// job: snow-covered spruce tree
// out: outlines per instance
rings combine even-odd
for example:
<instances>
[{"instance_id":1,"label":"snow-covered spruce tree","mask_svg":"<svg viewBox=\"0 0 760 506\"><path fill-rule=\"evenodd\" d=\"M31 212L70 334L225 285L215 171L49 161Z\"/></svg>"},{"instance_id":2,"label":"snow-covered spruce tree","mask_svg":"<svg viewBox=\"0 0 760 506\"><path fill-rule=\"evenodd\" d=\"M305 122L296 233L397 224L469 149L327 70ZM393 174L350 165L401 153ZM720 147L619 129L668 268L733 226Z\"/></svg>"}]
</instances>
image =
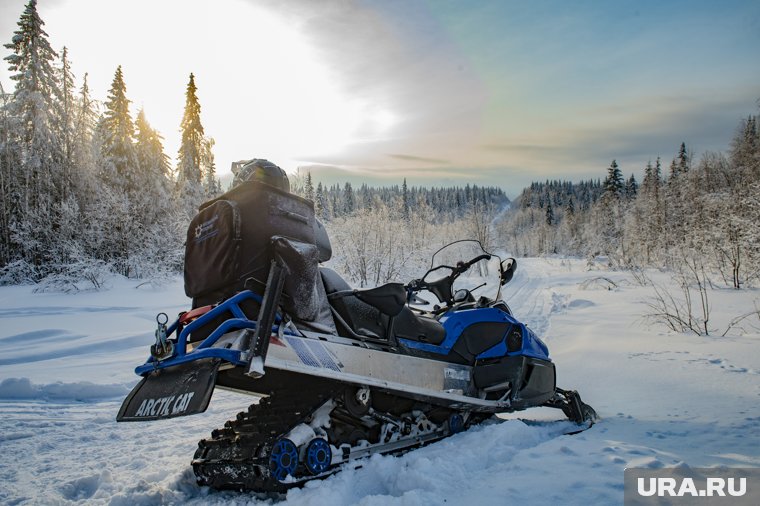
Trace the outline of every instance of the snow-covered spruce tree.
<instances>
[{"instance_id":1,"label":"snow-covered spruce tree","mask_svg":"<svg viewBox=\"0 0 760 506\"><path fill-rule=\"evenodd\" d=\"M130 273L138 277L145 277L161 274L170 268L179 268L178 260L184 226L177 230L178 218L173 197L172 187L171 170L168 156L164 152L161 135L151 127L146 118L145 111L140 109L135 123L136 139L135 147L138 171L137 177L142 190L130 198L131 211L138 226L136 232L140 239L140 244L130 261Z\"/></svg>"},{"instance_id":2,"label":"snow-covered spruce tree","mask_svg":"<svg viewBox=\"0 0 760 506\"><path fill-rule=\"evenodd\" d=\"M80 175L84 176L86 173L94 174L94 159L93 135L98 119L98 110L95 102L90 95L88 80L88 74L85 73L82 84L79 91L76 99L74 115L74 128L73 165L80 168Z\"/></svg>"},{"instance_id":3,"label":"snow-covered spruce tree","mask_svg":"<svg viewBox=\"0 0 760 506\"><path fill-rule=\"evenodd\" d=\"M615 159L607 170L608 173L603 185L603 192L600 199L594 207L590 223L589 237L594 246L593 253L601 253L607 255L614 264L618 264L622 261L623 251L623 204L624 178Z\"/></svg>"},{"instance_id":4,"label":"snow-covered spruce tree","mask_svg":"<svg viewBox=\"0 0 760 506\"><path fill-rule=\"evenodd\" d=\"M8 175L7 194L9 198L7 226L10 231L5 247L14 259L22 259L35 266L44 268L49 262L55 237L54 229L58 226L57 216L64 194L64 182L62 146L57 123L60 117L61 95L57 73L53 65L57 55L50 45L43 27L44 23L37 13L35 0L30 0L18 22L19 29L15 32L11 43L4 46L13 52L6 59L17 87L4 109L12 124L9 131L8 148L12 145L18 156Z\"/></svg>"},{"instance_id":5,"label":"snow-covered spruce tree","mask_svg":"<svg viewBox=\"0 0 760 506\"><path fill-rule=\"evenodd\" d=\"M624 191L624 195L626 200L630 201L635 199L638 193L639 187L634 174L631 174L628 180L626 180Z\"/></svg>"},{"instance_id":6,"label":"snow-covered spruce tree","mask_svg":"<svg viewBox=\"0 0 760 506\"><path fill-rule=\"evenodd\" d=\"M124 191L129 195L139 190L137 160L133 142L134 136L134 125L129 110L130 101L126 96L126 87L121 66L118 66L106 101L104 105L105 111L100 121L98 128L102 136L101 150L102 158L102 164L99 171L102 182Z\"/></svg>"},{"instance_id":7,"label":"snow-covered spruce tree","mask_svg":"<svg viewBox=\"0 0 760 506\"><path fill-rule=\"evenodd\" d=\"M80 210L80 224L78 238L83 250L92 256L97 256L98 252L93 246L101 242L100 217L101 212L99 199L101 185L98 170L101 154L99 138L96 144L94 134L99 115L96 103L90 95L87 73L85 74L74 104L74 123L72 165L76 176L73 181L73 191L76 195Z\"/></svg>"},{"instance_id":8,"label":"snow-covered spruce tree","mask_svg":"<svg viewBox=\"0 0 760 506\"><path fill-rule=\"evenodd\" d=\"M665 249L670 252L675 252L685 243L688 226L687 222L689 211L685 201L687 192L686 187L689 168L689 161L684 142L680 144L678 156L671 161L670 170L665 189Z\"/></svg>"},{"instance_id":9,"label":"snow-covered spruce tree","mask_svg":"<svg viewBox=\"0 0 760 506\"><path fill-rule=\"evenodd\" d=\"M760 138L756 129L756 117L751 116L740 124L732 142L729 159L717 154L705 155L698 169L705 174L704 186L711 188L709 198L705 198L707 222L705 226L705 232L714 251L715 265L728 285L738 289L760 278L760 225L757 218L760 214Z\"/></svg>"},{"instance_id":10,"label":"snow-covered spruce tree","mask_svg":"<svg viewBox=\"0 0 760 506\"><path fill-rule=\"evenodd\" d=\"M349 215L354 212L355 208L355 204L353 191L351 183L346 182L344 186L343 197L343 211L344 215Z\"/></svg>"},{"instance_id":11,"label":"snow-covered spruce tree","mask_svg":"<svg viewBox=\"0 0 760 506\"><path fill-rule=\"evenodd\" d=\"M311 173L310 171L307 171L304 181L304 197L309 200L313 202L315 201L314 194L314 188Z\"/></svg>"},{"instance_id":12,"label":"snow-covered spruce tree","mask_svg":"<svg viewBox=\"0 0 760 506\"><path fill-rule=\"evenodd\" d=\"M191 72L186 90L186 100L183 117L181 123L181 143L178 154L177 181L176 197L180 208L184 213L188 222L197 211L198 206L203 202L205 197L202 182L202 163L204 147L204 131L200 117L201 107L196 93L197 89L193 75Z\"/></svg>"},{"instance_id":13,"label":"snow-covered spruce tree","mask_svg":"<svg viewBox=\"0 0 760 506\"><path fill-rule=\"evenodd\" d=\"M360 196L359 203L359 207L363 209L371 209L373 205L373 197L369 186L364 182L360 188L359 194Z\"/></svg>"},{"instance_id":14,"label":"snow-covered spruce tree","mask_svg":"<svg viewBox=\"0 0 760 506\"><path fill-rule=\"evenodd\" d=\"M315 214L317 218L323 221L329 221L329 210L326 206L326 202L324 190L321 180L317 186L315 194L314 204L315 208Z\"/></svg>"},{"instance_id":15,"label":"snow-covered spruce tree","mask_svg":"<svg viewBox=\"0 0 760 506\"><path fill-rule=\"evenodd\" d=\"M402 216L405 221L409 221L410 217L408 188L406 179L404 177L402 187Z\"/></svg>"},{"instance_id":16,"label":"snow-covered spruce tree","mask_svg":"<svg viewBox=\"0 0 760 506\"><path fill-rule=\"evenodd\" d=\"M649 162L645 169L645 174L636 204L642 211L643 217L643 227L638 238L643 242L645 250L645 260L648 265L657 258L662 258L665 244L663 238L665 222L665 209L663 184L660 158L658 157L653 167Z\"/></svg>"},{"instance_id":17,"label":"snow-covered spruce tree","mask_svg":"<svg viewBox=\"0 0 760 506\"><path fill-rule=\"evenodd\" d=\"M730 152L730 159L732 164L737 170L742 180L747 181L760 179L760 130L757 124L757 116L751 115L746 120L742 120L732 141Z\"/></svg>"},{"instance_id":18,"label":"snow-covered spruce tree","mask_svg":"<svg viewBox=\"0 0 760 506\"><path fill-rule=\"evenodd\" d=\"M618 197L622 196L625 188L625 183L620 169L615 159L613 160L609 168L607 169L608 173L604 183L604 194L609 195L613 194Z\"/></svg>"},{"instance_id":19,"label":"snow-covered spruce tree","mask_svg":"<svg viewBox=\"0 0 760 506\"><path fill-rule=\"evenodd\" d=\"M201 160L202 174L202 184L204 192L204 196L205 200L213 199L222 193L221 183L216 176L216 171L215 160L213 152L213 147L216 141L210 137L204 137L203 142L203 147Z\"/></svg>"},{"instance_id":20,"label":"snow-covered spruce tree","mask_svg":"<svg viewBox=\"0 0 760 506\"><path fill-rule=\"evenodd\" d=\"M63 154L63 178L64 186L62 190L65 199L71 190L75 185L76 169L74 165L75 123L75 114L74 77L71 68L71 64L68 54L68 50L64 45L60 57L59 78L61 95L60 114L58 125L59 134Z\"/></svg>"},{"instance_id":21,"label":"snow-covered spruce tree","mask_svg":"<svg viewBox=\"0 0 760 506\"><path fill-rule=\"evenodd\" d=\"M553 208L551 204L551 200L547 204L545 216L545 221L548 226L550 226L554 225L555 221L554 213Z\"/></svg>"},{"instance_id":22,"label":"snow-covered spruce tree","mask_svg":"<svg viewBox=\"0 0 760 506\"><path fill-rule=\"evenodd\" d=\"M9 115L8 106L10 95L5 92L0 82L0 268L5 266L12 261L19 260L19 248L12 240L11 224L13 223L12 217L18 217L18 205L20 201L19 193L21 189L15 172L20 164L21 155L19 146L14 135L16 120Z\"/></svg>"},{"instance_id":23,"label":"snow-covered spruce tree","mask_svg":"<svg viewBox=\"0 0 760 506\"><path fill-rule=\"evenodd\" d=\"M171 170L168 156L164 152L161 135L149 125L143 108L138 114L135 124L135 152L137 163L137 172L136 177L140 190L135 197L136 209L143 214L138 217L145 226L157 222L161 217L170 213L172 207L171 202Z\"/></svg>"},{"instance_id":24,"label":"snow-covered spruce tree","mask_svg":"<svg viewBox=\"0 0 760 506\"><path fill-rule=\"evenodd\" d=\"M134 125L129 112L129 101L126 96L126 87L120 65L116 71L108 97L104 105L105 111L96 128L100 150L100 156L97 162L99 189L96 208L92 210L98 214L93 220L100 220L103 232L94 254L113 265L116 271L126 276L133 275L131 258L140 246L140 222L133 217L132 203L142 189L140 183L137 156L134 144Z\"/></svg>"}]
</instances>

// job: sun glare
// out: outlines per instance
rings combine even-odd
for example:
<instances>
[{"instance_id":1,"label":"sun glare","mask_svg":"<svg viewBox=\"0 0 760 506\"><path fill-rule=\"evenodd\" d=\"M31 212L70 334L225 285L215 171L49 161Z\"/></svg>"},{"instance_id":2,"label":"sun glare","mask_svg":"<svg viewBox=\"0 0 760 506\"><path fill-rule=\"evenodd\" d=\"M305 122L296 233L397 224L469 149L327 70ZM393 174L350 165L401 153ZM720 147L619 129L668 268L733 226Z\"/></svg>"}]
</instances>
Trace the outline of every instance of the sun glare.
<instances>
[{"instance_id":1,"label":"sun glare","mask_svg":"<svg viewBox=\"0 0 760 506\"><path fill-rule=\"evenodd\" d=\"M114 8L94 0L80 0L70 4L63 2L52 8L46 25L56 45L68 44L78 77L89 71L91 88L98 98L104 98L117 65L123 65L129 98L134 102L134 115L143 106L150 123L164 135L166 152L174 157L179 146L178 129L184 104L184 91L190 71L195 74L202 111L201 117L207 134L214 137L218 172L225 173L232 161L253 157L264 157L283 164L284 168L294 170L293 161L342 154L351 144L385 135L398 120L381 97L355 97L342 87L340 69L330 68L298 25L272 11L238 0L228 0L211 4L200 0L158 2L135 0L119 16L119 23L111 24ZM92 47L92 40L101 41L97 47Z\"/></svg>"}]
</instances>

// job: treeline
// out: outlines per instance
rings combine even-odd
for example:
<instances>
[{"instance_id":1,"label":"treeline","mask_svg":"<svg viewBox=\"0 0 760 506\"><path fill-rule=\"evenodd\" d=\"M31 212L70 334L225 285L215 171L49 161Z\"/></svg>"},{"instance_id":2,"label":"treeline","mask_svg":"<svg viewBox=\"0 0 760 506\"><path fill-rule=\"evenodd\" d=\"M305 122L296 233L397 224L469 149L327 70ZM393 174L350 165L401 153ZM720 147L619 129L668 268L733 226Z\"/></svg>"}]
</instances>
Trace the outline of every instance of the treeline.
<instances>
[{"instance_id":1,"label":"treeline","mask_svg":"<svg viewBox=\"0 0 760 506\"><path fill-rule=\"evenodd\" d=\"M493 247L493 221L508 206L509 201L501 188L476 186L428 188L408 186L405 179L401 186L370 187L362 184L357 190L350 184L324 186L320 181L315 185L309 172L296 177L291 183L292 191L314 201L317 214L324 222L330 236L333 248L332 266L360 286L376 285L390 281L408 280L421 275L428 267L432 253L450 241L467 238L478 239L487 249Z\"/></svg>"},{"instance_id":2,"label":"treeline","mask_svg":"<svg viewBox=\"0 0 760 506\"><path fill-rule=\"evenodd\" d=\"M123 70L118 66L106 99L102 104L92 98L86 72L77 88L68 51L53 51L36 8L36 0L29 0L11 42L3 46L12 53L6 58L16 88L10 93L0 92L0 283L36 282L43 278L63 287L85 277L96 285L103 271L113 271L138 278L164 267L177 269L182 263L181 248L185 226L200 202L221 192L215 173L212 139L204 135L193 73L185 90L186 104L181 123L182 140L176 170L171 167L163 148L161 135L151 127L143 109L132 119Z\"/></svg>"},{"instance_id":3,"label":"treeline","mask_svg":"<svg viewBox=\"0 0 760 506\"><path fill-rule=\"evenodd\" d=\"M760 276L760 136L757 125L757 116L751 115L741 122L726 155L708 152L695 162L683 142L666 170L658 158L644 167L644 176L640 186L632 175L626 180L614 159L603 181L578 183L560 182L535 183L523 191L499 226L499 235L517 255L567 254L591 257L605 255L613 266L622 268L661 267L678 267L685 264L716 274L728 285L737 289L746 284L756 284Z\"/></svg>"},{"instance_id":4,"label":"treeline","mask_svg":"<svg viewBox=\"0 0 760 506\"><path fill-rule=\"evenodd\" d=\"M374 187L363 184L355 189L351 183L324 185L320 181L315 185L310 172L296 176L291 183L291 191L314 202L317 216L324 221L347 216L357 211L374 208L380 205L393 207L397 203L404 219L408 220L411 213L423 206L435 213L437 220L450 220L462 218L474 205L502 207L510 202L501 188L493 186L481 186L467 184L463 187L408 187L405 177L401 186L397 185Z\"/></svg>"}]
</instances>

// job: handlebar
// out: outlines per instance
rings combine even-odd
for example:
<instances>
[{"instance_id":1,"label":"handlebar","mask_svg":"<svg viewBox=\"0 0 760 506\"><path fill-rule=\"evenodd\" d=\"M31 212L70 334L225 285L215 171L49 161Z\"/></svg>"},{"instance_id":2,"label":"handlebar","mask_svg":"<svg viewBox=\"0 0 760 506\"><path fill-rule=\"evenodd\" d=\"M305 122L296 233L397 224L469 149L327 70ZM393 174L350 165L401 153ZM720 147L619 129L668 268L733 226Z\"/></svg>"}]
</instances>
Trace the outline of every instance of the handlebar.
<instances>
[{"instance_id":1,"label":"handlebar","mask_svg":"<svg viewBox=\"0 0 760 506\"><path fill-rule=\"evenodd\" d=\"M473 265L483 260L490 260L492 256L489 254L483 254L474 258L467 262L459 262L456 267L444 265L437 266L428 270L422 278L412 280L405 286L408 295L406 299L410 300L414 292L423 290L427 290L434 294L440 301L450 305L453 299L452 289L454 281L462 274L466 272ZM425 278L432 272L443 268L446 268L452 271L449 275L433 282L425 281Z\"/></svg>"},{"instance_id":2,"label":"handlebar","mask_svg":"<svg viewBox=\"0 0 760 506\"><path fill-rule=\"evenodd\" d=\"M460 270L459 274L466 272L471 266L483 260L490 260L492 255L488 254L483 254L469 261L464 264L463 265L464 268Z\"/></svg>"}]
</instances>

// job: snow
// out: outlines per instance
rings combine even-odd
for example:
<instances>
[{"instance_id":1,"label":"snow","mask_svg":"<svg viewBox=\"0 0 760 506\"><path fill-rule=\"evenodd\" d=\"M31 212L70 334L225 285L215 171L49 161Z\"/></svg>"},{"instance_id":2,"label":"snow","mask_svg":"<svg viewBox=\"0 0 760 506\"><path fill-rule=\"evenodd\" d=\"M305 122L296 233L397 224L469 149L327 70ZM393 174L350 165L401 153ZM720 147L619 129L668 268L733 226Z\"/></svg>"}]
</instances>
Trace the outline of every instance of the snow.
<instances>
[{"instance_id":1,"label":"snow","mask_svg":"<svg viewBox=\"0 0 760 506\"><path fill-rule=\"evenodd\" d=\"M228 505L288 503L312 505L459 504L547 503L580 504L620 504L623 497L623 471L626 467L713 466L760 467L760 376L760 323L757 319L723 337L675 334L645 320L645 298L653 293L624 272L588 271L585 262L568 259L519 259L516 275L503 294L515 314L545 340L557 365L559 386L578 390L603 418L594 428L575 436L562 435L572 426L558 411L543 408L505 416L400 457L377 456L276 499L197 487L189 464L198 441L255 399L217 390L206 414L166 421L116 424L115 417L123 397L137 381L132 369L145 360L159 310L171 315L189 307L178 278L157 290L115 277L108 291L63 295L33 293L33 287L0 287L0 473L0 504L107 504L111 505L206 504ZM718 327L753 308L760 299L759 291L711 290L714 325ZM646 273L660 284L667 283L667 274L654 271Z\"/></svg>"}]
</instances>

